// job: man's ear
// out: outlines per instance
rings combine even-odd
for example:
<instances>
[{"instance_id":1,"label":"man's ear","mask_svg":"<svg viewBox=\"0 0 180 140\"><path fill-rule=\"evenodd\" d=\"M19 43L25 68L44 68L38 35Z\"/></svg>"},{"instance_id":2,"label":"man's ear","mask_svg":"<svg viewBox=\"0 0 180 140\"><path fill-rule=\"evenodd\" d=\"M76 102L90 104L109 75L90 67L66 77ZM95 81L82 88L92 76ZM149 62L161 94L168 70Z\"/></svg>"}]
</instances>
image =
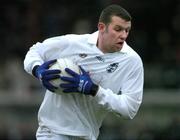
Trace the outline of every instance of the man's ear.
<instances>
[{"instance_id":1,"label":"man's ear","mask_svg":"<svg viewBox=\"0 0 180 140\"><path fill-rule=\"evenodd\" d=\"M104 23L100 22L98 24L98 28L99 32L103 32L101 33L105 32L106 26Z\"/></svg>"}]
</instances>

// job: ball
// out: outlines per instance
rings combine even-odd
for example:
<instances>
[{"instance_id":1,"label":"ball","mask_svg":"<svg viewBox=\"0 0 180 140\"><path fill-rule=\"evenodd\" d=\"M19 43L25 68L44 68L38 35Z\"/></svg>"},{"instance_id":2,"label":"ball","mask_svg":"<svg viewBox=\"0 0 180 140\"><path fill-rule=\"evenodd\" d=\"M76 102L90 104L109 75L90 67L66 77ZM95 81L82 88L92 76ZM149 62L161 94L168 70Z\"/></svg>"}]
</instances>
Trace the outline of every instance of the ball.
<instances>
[{"instance_id":1,"label":"ball","mask_svg":"<svg viewBox=\"0 0 180 140\"><path fill-rule=\"evenodd\" d=\"M57 59L57 60L52 66L51 65L49 69L52 70L57 69L61 71L62 72L58 75L62 76L73 77L65 71L65 68L68 68L79 74L80 74L81 71L79 66L76 64L71 60L67 58L59 58L61 59ZM62 83L66 83L59 78L58 79L54 79L49 82L54 86L59 88L58 89L54 91L57 93L62 93L62 90L60 86L58 86Z\"/></svg>"}]
</instances>

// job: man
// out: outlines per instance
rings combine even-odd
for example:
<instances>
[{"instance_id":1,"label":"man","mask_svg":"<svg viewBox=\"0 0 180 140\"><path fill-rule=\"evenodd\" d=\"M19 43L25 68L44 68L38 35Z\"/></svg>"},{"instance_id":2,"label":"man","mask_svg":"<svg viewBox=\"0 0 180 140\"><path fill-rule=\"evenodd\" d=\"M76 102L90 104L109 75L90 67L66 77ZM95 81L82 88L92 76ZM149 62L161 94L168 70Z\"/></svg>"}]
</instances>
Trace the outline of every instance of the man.
<instances>
[{"instance_id":1,"label":"man","mask_svg":"<svg viewBox=\"0 0 180 140\"><path fill-rule=\"evenodd\" d=\"M99 129L105 116L109 113L114 113L124 118L132 119L136 114L142 101L143 91L143 66L140 56L125 42L131 28L131 15L124 9L117 5L110 5L103 10L100 16L98 24L98 31L92 34L76 35L66 35L48 39L41 43L37 43L31 47L26 56L24 62L25 70L39 79L43 85L47 89L45 96L38 113L39 128L38 128L36 136L38 140L52 139L53 140L73 140L77 139L96 140L99 134ZM82 74L78 74L66 67L66 72L73 76L71 78L59 76L60 70L47 70L58 58L67 58L72 60L81 67ZM52 86L49 81L60 77L65 83L61 84L60 86L63 90L62 94L58 94L54 92L57 87Z\"/></svg>"}]
</instances>

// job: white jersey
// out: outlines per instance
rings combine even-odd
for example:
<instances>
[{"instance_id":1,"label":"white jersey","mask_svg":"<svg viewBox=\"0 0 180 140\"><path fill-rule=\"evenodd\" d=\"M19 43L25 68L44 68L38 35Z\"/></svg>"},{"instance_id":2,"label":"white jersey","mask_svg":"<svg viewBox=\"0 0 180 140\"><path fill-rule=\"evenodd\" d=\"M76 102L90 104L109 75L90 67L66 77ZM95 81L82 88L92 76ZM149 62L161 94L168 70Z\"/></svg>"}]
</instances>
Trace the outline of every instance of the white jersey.
<instances>
[{"instance_id":1,"label":"white jersey","mask_svg":"<svg viewBox=\"0 0 180 140\"><path fill-rule=\"evenodd\" d=\"M113 53L102 53L96 46L98 35L98 31L92 34L76 35L68 35L56 37L48 39L41 43L37 43L31 47L25 57L24 64L25 70L32 75L32 70L35 65L40 65L46 61L61 58L68 58L73 60L77 64L82 66L86 71L90 73L90 76L93 82L99 85L98 91L95 97L80 94L80 93L67 94L63 93L59 95L51 92L47 90L45 96L38 113L38 117L39 125L47 127L54 133L84 137L85 139L92 140L96 140L99 134L99 129L105 116L109 113L114 113L125 118L132 119L136 114L142 101L143 91L143 83L144 79L143 70L143 65L140 57L132 48L125 43L121 51Z\"/></svg>"}]
</instances>

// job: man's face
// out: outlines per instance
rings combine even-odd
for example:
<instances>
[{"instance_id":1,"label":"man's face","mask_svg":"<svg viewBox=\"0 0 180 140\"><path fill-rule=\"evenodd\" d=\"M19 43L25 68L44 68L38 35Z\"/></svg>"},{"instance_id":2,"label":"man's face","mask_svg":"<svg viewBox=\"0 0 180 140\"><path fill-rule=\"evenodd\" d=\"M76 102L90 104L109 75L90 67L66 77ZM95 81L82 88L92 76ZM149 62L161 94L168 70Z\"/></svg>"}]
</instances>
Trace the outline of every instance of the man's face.
<instances>
[{"instance_id":1,"label":"man's face","mask_svg":"<svg viewBox=\"0 0 180 140\"><path fill-rule=\"evenodd\" d=\"M128 36L131 26L131 21L127 21L117 16L113 16L111 21L110 24L106 25L104 23L100 23L98 24L99 34L100 32L99 41L101 42L98 47L105 53L109 53L116 52L121 50L124 42Z\"/></svg>"}]
</instances>

